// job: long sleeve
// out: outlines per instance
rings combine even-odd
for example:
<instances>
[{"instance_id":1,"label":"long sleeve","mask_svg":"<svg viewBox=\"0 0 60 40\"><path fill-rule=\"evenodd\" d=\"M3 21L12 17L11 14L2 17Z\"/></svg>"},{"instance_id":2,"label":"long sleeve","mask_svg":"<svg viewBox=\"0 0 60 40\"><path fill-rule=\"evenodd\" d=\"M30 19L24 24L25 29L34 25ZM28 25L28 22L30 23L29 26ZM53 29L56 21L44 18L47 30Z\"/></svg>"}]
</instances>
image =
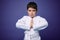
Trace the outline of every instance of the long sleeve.
<instances>
[{"instance_id":1,"label":"long sleeve","mask_svg":"<svg viewBox=\"0 0 60 40\"><path fill-rule=\"evenodd\" d=\"M25 23L25 18L27 17L24 17L20 19L16 22L16 27L19 28L26 30L30 30L29 26Z\"/></svg>"},{"instance_id":2,"label":"long sleeve","mask_svg":"<svg viewBox=\"0 0 60 40\"><path fill-rule=\"evenodd\" d=\"M33 29L36 30L41 30L47 28L48 24L48 23L45 18L41 18L39 17L36 21L35 23L37 24L34 24L34 25Z\"/></svg>"}]
</instances>

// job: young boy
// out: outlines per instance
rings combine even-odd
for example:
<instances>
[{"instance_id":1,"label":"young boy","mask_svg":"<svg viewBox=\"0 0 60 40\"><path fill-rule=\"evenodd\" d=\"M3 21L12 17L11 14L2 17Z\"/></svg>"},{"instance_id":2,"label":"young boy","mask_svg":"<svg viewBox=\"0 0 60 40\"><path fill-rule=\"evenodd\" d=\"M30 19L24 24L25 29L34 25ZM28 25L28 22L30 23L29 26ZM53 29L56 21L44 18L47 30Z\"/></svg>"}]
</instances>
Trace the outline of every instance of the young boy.
<instances>
[{"instance_id":1,"label":"young boy","mask_svg":"<svg viewBox=\"0 0 60 40\"><path fill-rule=\"evenodd\" d=\"M36 16L37 10L37 4L34 2L30 2L27 4L27 8L28 16L24 16L16 22L16 27L19 28L26 30L24 33L25 33L25 35L24 40L41 40L41 36L40 38L39 33L38 31L44 29L48 26L48 23L45 18L43 18L40 16Z\"/></svg>"}]
</instances>

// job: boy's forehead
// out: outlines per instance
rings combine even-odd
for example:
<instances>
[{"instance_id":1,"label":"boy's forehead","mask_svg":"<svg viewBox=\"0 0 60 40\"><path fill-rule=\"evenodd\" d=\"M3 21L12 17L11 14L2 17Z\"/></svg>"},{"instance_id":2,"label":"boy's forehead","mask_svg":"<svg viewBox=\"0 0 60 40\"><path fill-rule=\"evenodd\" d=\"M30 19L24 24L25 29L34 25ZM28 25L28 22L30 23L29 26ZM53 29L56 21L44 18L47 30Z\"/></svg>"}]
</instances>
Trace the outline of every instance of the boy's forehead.
<instances>
[{"instance_id":1,"label":"boy's forehead","mask_svg":"<svg viewBox=\"0 0 60 40\"><path fill-rule=\"evenodd\" d=\"M27 9L30 10L37 10L31 7Z\"/></svg>"}]
</instances>

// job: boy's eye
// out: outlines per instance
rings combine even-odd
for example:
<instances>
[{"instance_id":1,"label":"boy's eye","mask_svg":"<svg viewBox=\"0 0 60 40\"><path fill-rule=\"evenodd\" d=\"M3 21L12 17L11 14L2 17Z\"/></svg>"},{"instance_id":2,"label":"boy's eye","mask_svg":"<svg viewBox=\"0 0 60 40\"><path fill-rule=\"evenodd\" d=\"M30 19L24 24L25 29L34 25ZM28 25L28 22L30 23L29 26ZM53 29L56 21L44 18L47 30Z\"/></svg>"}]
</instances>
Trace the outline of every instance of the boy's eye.
<instances>
[{"instance_id":1,"label":"boy's eye","mask_svg":"<svg viewBox=\"0 0 60 40\"><path fill-rule=\"evenodd\" d=\"M30 9L29 11L31 11Z\"/></svg>"},{"instance_id":2,"label":"boy's eye","mask_svg":"<svg viewBox=\"0 0 60 40\"><path fill-rule=\"evenodd\" d=\"M32 10L35 11L37 10Z\"/></svg>"},{"instance_id":3,"label":"boy's eye","mask_svg":"<svg viewBox=\"0 0 60 40\"><path fill-rule=\"evenodd\" d=\"M33 10L31 11L36 11L37 10ZM32 10L28 10L30 11Z\"/></svg>"}]
</instances>

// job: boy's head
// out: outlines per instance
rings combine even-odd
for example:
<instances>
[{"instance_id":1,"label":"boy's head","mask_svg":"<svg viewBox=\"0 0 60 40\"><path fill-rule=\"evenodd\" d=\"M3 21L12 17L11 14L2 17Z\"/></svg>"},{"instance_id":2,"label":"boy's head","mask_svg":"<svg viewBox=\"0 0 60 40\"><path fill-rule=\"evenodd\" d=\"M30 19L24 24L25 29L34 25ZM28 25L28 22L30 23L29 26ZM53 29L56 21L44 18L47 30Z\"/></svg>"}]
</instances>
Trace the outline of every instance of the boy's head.
<instances>
[{"instance_id":1,"label":"boy's head","mask_svg":"<svg viewBox=\"0 0 60 40\"><path fill-rule=\"evenodd\" d=\"M27 11L29 16L32 17L36 16L37 8L37 4L34 2L29 2L27 5Z\"/></svg>"}]
</instances>

